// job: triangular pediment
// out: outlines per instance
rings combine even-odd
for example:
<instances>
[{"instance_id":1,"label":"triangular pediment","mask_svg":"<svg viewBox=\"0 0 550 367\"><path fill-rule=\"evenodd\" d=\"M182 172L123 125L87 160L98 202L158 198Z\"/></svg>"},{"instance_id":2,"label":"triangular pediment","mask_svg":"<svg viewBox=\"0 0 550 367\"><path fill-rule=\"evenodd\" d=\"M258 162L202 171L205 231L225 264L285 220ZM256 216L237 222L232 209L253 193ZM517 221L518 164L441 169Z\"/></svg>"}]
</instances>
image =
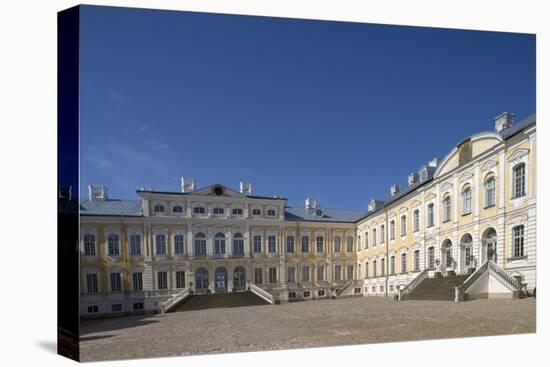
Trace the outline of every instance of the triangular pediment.
<instances>
[{"instance_id":1,"label":"triangular pediment","mask_svg":"<svg viewBox=\"0 0 550 367\"><path fill-rule=\"evenodd\" d=\"M436 195L434 193L430 193L426 195L425 200L427 201L435 199Z\"/></svg>"},{"instance_id":2,"label":"triangular pediment","mask_svg":"<svg viewBox=\"0 0 550 367\"><path fill-rule=\"evenodd\" d=\"M189 194L202 196L221 197L228 197L243 198L246 196L242 194L221 184L214 184L216 185L211 185L192 192Z\"/></svg>"},{"instance_id":3,"label":"triangular pediment","mask_svg":"<svg viewBox=\"0 0 550 367\"><path fill-rule=\"evenodd\" d=\"M461 183L465 182L469 180L474 177L473 173L469 172L466 172L461 175L459 180Z\"/></svg>"},{"instance_id":4,"label":"triangular pediment","mask_svg":"<svg viewBox=\"0 0 550 367\"><path fill-rule=\"evenodd\" d=\"M512 162L519 161L521 158L529 153L529 149L522 148L518 148L512 153L508 159L509 162Z\"/></svg>"},{"instance_id":5,"label":"triangular pediment","mask_svg":"<svg viewBox=\"0 0 550 367\"><path fill-rule=\"evenodd\" d=\"M489 159L490 160L485 161L482 166L481 168L482 172L486 172L494 168L497 164L497 162L493 160Z\"/></svg>"}]
</instances>

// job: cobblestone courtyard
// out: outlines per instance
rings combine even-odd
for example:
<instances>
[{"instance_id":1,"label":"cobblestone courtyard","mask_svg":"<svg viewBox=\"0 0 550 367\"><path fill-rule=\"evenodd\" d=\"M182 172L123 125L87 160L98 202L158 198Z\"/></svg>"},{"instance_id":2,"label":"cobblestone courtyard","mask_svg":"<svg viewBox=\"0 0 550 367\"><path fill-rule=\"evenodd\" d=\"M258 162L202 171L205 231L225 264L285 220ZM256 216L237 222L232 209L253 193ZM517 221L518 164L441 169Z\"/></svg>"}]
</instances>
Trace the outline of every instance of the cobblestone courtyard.
<instances>
[{"instance_id":1,"label":"cobblestone courtyard","mask_svg":"<svg viewBox=\"0 0 550 367\"><path fill-rule=\"evenodd\" d=\"M172 313L149 316L140 316L86 321L81 324L81 360L86 361L169 356L228 352L237 352L373 343L413 340L506 334L533 333L536 328L536 303L534 298L518 300L480 300L458 303L443 301L415 301L397 302L382 298L348 298L348 299L302 302L276 306L271 305L212 309Z\"/></svg>"}]
</instances>

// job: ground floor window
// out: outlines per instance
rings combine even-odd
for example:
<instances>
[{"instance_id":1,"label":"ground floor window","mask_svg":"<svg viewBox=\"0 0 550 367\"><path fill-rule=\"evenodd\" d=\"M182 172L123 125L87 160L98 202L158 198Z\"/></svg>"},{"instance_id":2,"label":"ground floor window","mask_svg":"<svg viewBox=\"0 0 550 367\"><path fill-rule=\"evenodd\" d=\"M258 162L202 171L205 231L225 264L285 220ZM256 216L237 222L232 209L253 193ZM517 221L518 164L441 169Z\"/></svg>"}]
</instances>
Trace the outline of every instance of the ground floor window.
<instances>
[{"instance_id":1,"label":"ground floor window","mask_svg":"<svg viewBox=\"0 0 550 367\"><path fill-rule=\"evenodd\" d=\"M157 273L157 281L158 289L166 289L168 288L167 281L167 272L165 271L161 271Z\"/></svg>"},{"instance_id":2,"label":"ground floor window","mask_svg":"<svg viewBox=\"0 0 550 367\"><path fill-rule=\"evenodd\" d=\"M295 267L289 267L288 270L288 280L286 280L290 283L295 283Z\"/></svg>"},{"instance_id":3,"label":"ground floor window","mask_svg":"<svg viewBox=\"0 0 550 367\"><path fill-rule=\"evenodd\" d=\"M263 282L263 269L261 268L255 268L254 271L254 283L257 284L262 284Z\"/></svg>"},{"instance_id":4,"label":"ground floor window","mask_svg":"<svg viewBox=\"0 0 550 367\"><path fill-rule=\"evenodd\" d=\"M89 305L87 309L88 313L98 313L99 311L99 307L96 305Z\"/></svg>"},{"instance_id":5,"label":"ground floor window","mask_svg":"<svg viewBox=\"0 0 550 367\"><path fill-rule=\"evenodd\" d=\"M144 306L145 305L141 302L137 302L133 304L133 309L136 310L143 310Z\"/></svg>"},{"instance_id":6,"label":"ground floor window","mask_svg":"<svg viewBox=\"0 0 550 367\"><path fill-rule=\"evenodd\" d=\"M98 279L97 274L87 274L86 278L87 284L87 292L90 293L97 293L98 291Z\"/></svg>"},{"instance_id":7,"label":"ground floor window","mask_svg":"<svg viewBox=\"0 0 550 367\"><path fill-rule=\"evenodd\" d=\"M348 265L347 268L347 278L348 280L352 280L354 277L353 278L354 269L354 265Z\"/></svg>"},{"instance_id":8,"label":"ground floor window","mask_svg":"<svg viewBox=\"0 0 550 367\"><path fill-rule=\"evenodd\" d=\"M317 280L319 281L323 281L324 279L324 266L318 266L317 269Z\"/></svg>"},{"instance_id":9,"label":"ground floor window","mask_svg":"<svg viewBox=\"0 0 550 367\"><path fill-rule=\"evenodd\" d=\"M112 304L112 312L121 312L122 310L122 304Z\"/></svg>"},{"instance_id":10,"label":"ground floor window","mask_svg":"<svg viewBox=\"0 0 550 367\"><path fill-rule=\"evenodd\" d=\"M310 291L304 291L303 296L305 297L303 298L307 298L310 297L311 293L310 295Z\"/></svg>"},{"instance_id":11,"label":"ground floor window","mask_svg":"<svg viewBox=\"0 0 550 367\"><path fill-rule=\"evenodd\" d=\"M419 250L415 250L414 253L414 271L418 272L420 269L420 257Z\"/></svg>"},{"instance_id":12,"label":"ground floor window","mask_svg":"<svg viewBox=\"0 0 550 367\"><path fill-rule=\"evenodd\" d=\"M428 250L428 268L430 269L434 269L435 267L434 249L434 247L429 247Z\"/></svg>"},{"instance_id":13,"label":"ground floor window","mask_svg":"<svg viewBox=\"0 0 550 367\"><path fill-rule=\"evenodd\" d=\"M320 290L319 292L318 290L318 296L321 297L325 296L325 292L324 290Z\"/></svg>"},{"instance_id":14,"label":"ground floor window","mask_svg":"<svg viewBox=\"0 0 550 367\"><path fill-rule=\"evenodd\" d=\"M523 257L524 255L524 225L520 225L513 228L513 256L516 257Z\"/></svg>"},{"instance_id":15,"label":"ground floor window","mask_svg":"<svg viewBox=\"0 0 550 367\"><path fill-rule=\"evenodd\" d=\"M466 266L470 266L471 262L471 247L466 247L465 250L465 264Z\"/></svg>"},{"instance_id":16,"label":"ground floor window","mask_svg":"<svg viewBox=\"0 0 550 367\"><path fill-rule=\"evenodd\" d=\"M336 265L334 269L334 278L336 281L340 281L342 277L342 272L341 265Z\"/></svg>"},{"instance_id":17,"label":"ground floor window","mask_svg":"<svg viewBox=\"0 0 550 367\"><path fill-rule=\"evenodd\" d=\"M269 283L276 283L277 281L277 268L273 267L272 267L270 268L269 269Z\"/></svg>"},{"instance_id":18,"label":"ground floor window","mask_svg":"<svg viewBox=\"0 0 550 367\"><path fill-rule=\"evenodd\" d=\"M304 266L302 269L302 281L307 282L311 281L310 280L310 270L309 266Z\"/></svg>"},{"instance_id":19,"label":"ground floor window","mask_svg":"<svg viewBox=\"0 0 550 367\"><path fill-rule=\"evenodd\" d=\"M179 288L185 288L185 271L177 271L176 274L176 287Z\"/></svg>"},{"instance_id":20,"label":"ground floor window","mask_svg":"<svg viewBox=\"0 0 550 367\"><path fill-rule=\"evenodd\" d=\"M111 273L110 275L111 287L111 291L114 292L120 292L121 290L121 274L119 273Z\"/></svg>"},{"instance_id":21,"label":"ground floor window","mask_svg":"<svg viewBox=\"0 0 550 367\"><path fill-rule=\"evenodd\" d=\"M289 292L289 298L296 298L296 292Z\"/></svg>"},{"instance_id":22,"label":"ground floor window","mask_svg":"<svg viewBox=\"0 0 550 367\"><path fill-rule=\"evenodd\" d=\"M142 273L140 272L136 272L132 274L133 286L133 290L138 291L144 290L143 289L143 280Z\"/></svg>"}]
</instances>

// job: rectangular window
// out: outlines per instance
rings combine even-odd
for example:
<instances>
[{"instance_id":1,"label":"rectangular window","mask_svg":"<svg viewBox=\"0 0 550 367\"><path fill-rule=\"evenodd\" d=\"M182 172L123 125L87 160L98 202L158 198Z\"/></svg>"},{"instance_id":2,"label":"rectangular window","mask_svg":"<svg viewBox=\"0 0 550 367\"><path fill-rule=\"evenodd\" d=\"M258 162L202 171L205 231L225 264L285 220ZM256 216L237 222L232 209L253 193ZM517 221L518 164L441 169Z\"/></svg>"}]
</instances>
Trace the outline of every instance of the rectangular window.
<instances>
[{"instance_id":1,"label":"rectangular window","mask_svg":"<svg viewBox=\"0 0 550 367\"><path fill-rule=\"evenodd\" d=\"M407 229L406 216L402 216L401 219L401 236L406 236L407 232Z\"/></svg>"},{"instance_id":2,"label":"rectangular window","mask_svg":"<svg viewBox=\"0 0 550 367\"><path fill-rule=\"evenodd\" d=\"M418 232L419 230L420 225L419 220L420 214L418 209L414 211L413 218L413 228L414 232Z\"/></svg>"},{"instance_id":3,"label":"rectangular window","mask_svg":"<svg viewBox=\"0 0 550 367\"><path fill-rule=\"evenodd\" d=\"M495 196L496 198L495 182L496 182L494 177L487 179L485 186L485 206L488 207L494 206L496 201Z\"/></svg>"},{"instance_id":4,"label":"rectangular window","mask_svg":"<svg viewBox=\"0 0 550 367\"><path fill-rule=\"evenodd\" d=\"M167 272L165 271L161 271L157 273L158 280L157 278L158 289L166 289L168 288L167 281Z\"/></svg>"},{"instance_id":5,"label":"rectangular window","mask_svg":"<svg viewBox=\"0 0 550 367\"><path fill-rule=\"evenodd\" d=\"M301 252L304 253L309 253L309 236L302 236L301 241Z\"/></svg>"},{"instance_id":6,"label":"rectangular window","mask_svg":"<svg viewBox=\"0 0 550 367\"><path fill-rule=\"evenodd\" d=\"M130 236L130 252L131 256L137 256L141 255L141 236L134 234Z\"/></svg>"},{"instance_id":7,"label":"rectangular window","mask_svg":"<svg viewBox=\"0 0 550 367\"><path fill-rule=\"evenodd\" d=\"M427 226L430 227L434 226L434 204L432 203L430 203L427 208Z\"/></svg>"},{"instance_id":8,"label":"rectangular window","mask_svg":"<svg viewBox=\"0 0 550 367\"><path fill-rule=\"evenodd\" d=\"M263 284L263 269L261 268L255 268L254 271L254 283L257 284Z\"/></svg>"},{"instance_id":9,"label":"rectangular window","mask_svg":"<svg viewBox=\"0 0 550 367\"><path fill-rule=\"evenodd\" d=\"M184 253L184 239L183 235L179 235L179 234L174 236L174 250L175 254L180 255Z\"/></svg>"},{"instance_id":10,"label":"rectangular window","mask_svg":"<svg viewBox=\"0 0 550 367\"><path fill-rule=\"evenodd\" d=\"M381 276L385 276L385 269L386 267L385 258L382 258L381 261L381 270L380 268L381 272L380 271L381 275Z\"/></svg>"},{"instance_id":11,"label":"rectangular window","mask_svg":"<svg viewBox=\"0 0 550 367\"><path fill-rule=\"evenodd\" d=\"M369 247L369 239L368 232L365 232L365 249L368 249Z\"/></svg>"},{"instance_id":12,"label":"rectangular window","mask_svg":"<svg viewBox=\"0 0 550 367\"><path fill-rule=\"evenodd\" d=\"M290 283L295 283L295 278L296 276L295 271L295 267L289 267L288 270L288 280L286 280Z\"/></svg>"},{"instance_id":13,"label":"rectangular window","mask_svg":"<svg viewBox=\"0 0 550 367\"><path fill-rule=\"evenodd\" d=\"M200 256L206 255L206 240L202 238L198 238L196 239L195 240L195 255Z\"/></svg>"},{"instance_id":14,"label":"rectangular window","mask_svg":"<svg viewBox=\"0 0 550 367\"><path fill-rule=\"evenodd\" d=\"M113 255L119 255L119 239L118 235L114 234L112 234L108 236L108 255L112 256Z\"/></svg>"},{"instance_id":15,"label":"rectangular window","mask_svg":"<svg viewBox=\"0 0 550 367\"><path fill-rule=\"evenodd\" d=\"M348 265L347 268L347 279L349 280L353 280L354 278L354 265Z\"/></svg>"},{"instance_id":16,"label":"rectangular window","mask_svg":"<svg viewBox=\"0 0 550 367\"><path fill-rule=\"evenodd\" d=\"M111 287L111 291L114 292L119 292L122 290L121 281L121 274L119 273L111 273L110 275Z\"/></svg>"},{"instance_id":17,"label":"rectangular window","mask_svg":"<svg viewBox=\"0 0 550 367\"><path fill-rule=\"evenodd\" d=\"M525 164L521 163L514 168L514 179L513 184L514 194L514 198L521 197L525 195Z\"/></svg>"},{"instance_id":18,"label":"rectangular window","mask_svg":"<svg viewBox=\"0 0 550 367\"><path fill-rule=\"evenodd\" d=\"M444 222L450 221L451 219L451 202L450 197L446 197L443 202L444 210L444 219L443 217Z\"/></svg>"},{"instance_id":19,"label":"rectangular window","mask_svg":"<svg viewBox=\"0 0 550 367\"><path fill-rule=\"evenodd\" d=\"M324 281L324 275L325 271L324 266L317 266L317 281Z\"/></svg>"},{"instance_id":20,"label":"rectangular window","mask_svg":"<svg viewBox=\"0 0 550 367\"><path fill-rule=\"evenodd\" d=\"M353 241L353 237L349 236L347 238L347 252L353 252L354 250Z\"/></svg>"},{"instance_id":21,"label":"rectangular window","mask_svg":"<svg viewBox=\"0 0 550 367\"><path fill-rule=\"evenodd\" d=\"M176 288L185 288L185 271L176 271Z\"/></svg>"},{"instance_id":22,"label":"rectangular window","mask_svg":"<svg viewBox=\"0 0 550 367\"><path fill-rule=\"evenodd\" d=\"M435 267L435 256L434 247L430 247L429 249L428 247L428 265L429 269L434 269Z\"/></svg>"},{"instance_id":23,"label":"rectangular window","mask_svg":"<svg viewBox=\"0 0 550 367\"><path fill-rule=\"evenodd\" d=\"M276 283L277 281L277 268L273 267L270 267L269 270L269 283Z\"/></svg>"},{"instance_id":24,"label":"rectangular window","mask_svg":"<svg viewBox=\"0 0 550 367\"><path fill-rule=\"evenodd\" d=\"M407 271L407 255L408 254L404 253L402 254L401 255L401 273L406 273Z\"/></svg>"},{"instance_id":25,"label":"rectangular window","mask_svg":"<svg viewBox=\"0 0 550 367\"><path fill-rule=\"evenodd\" d=\"M520 225L513 228L513 237L514 253L513 251L514 257L523 257L524 255L524 225Z\"/></svg>"},{"instance_id":26,"label":"rectangular window","mask_svg":"<svg viewBox=\"0 0 550 367\"><path fill-rule=\"evenodd\" d=\"M334 252L336 253L340 253L341 251L341 238L339 237L335 237L334 240Z\"/></svg>"},{"instance_id":27,"label":"rectangular window","mask_svg":"<svg viewBox=\"0 0 550 367\"><path fill-rule=\"evenodd\" d=\"M316 243L317 253L322 253L324 250L324 238L321 236L317 236L316 239Z\"/></svg>"},{"instance_id":28,"label":"rectangular window","mask_svg":"<svg viewBox=\"0 0 550 367\"><path fill-rule=\"evenodd\" d=\"M135 291L139 291L143 290L143 276L142 272L134 272L132 275L132 282L133 290Z\"/></svg>"},{"instance_id":29,"label":"rectangular window","mask_svg":"<svg viewBox=\"0 0 550 367\"><path fill-rule=\"evenodd\" d=\"M395 232L396 234L395 226L395 222L393 219L390 223L390 240L394 240L395 238Z\"/></svg>"},{"instance_id":30,"label":"rectangular window","mask_svg":"<svg viewBox=\"0 0 550 367\"><path fill-rule=\"evenodd\" d=\"M380 243L385 243L385 226L383 225L381 225L380 230L381 230L380 235L381 239Z\"/></svg>"},{"instance_id":31,"label":"rectangular window","mask_svg":"<svg viewBox=\"0 0 550 367\"><path fill-rule=\"evenodd\" d=\"M377 261L375 260L373 260L373 277L376 277L377 275Z\"/></svg>"},{"instance_id":32,"label":"rectangular window","mask_svg":"<svg viewBox=\"0 0 550 367\"><path fill-rule=\"evenodd\" d=\"M390 274L395 274L395 256L391 256L390 259Z\"/></svg>"},{"instance_id":33,"label":"rectangular window","mask_svg":"<svg viewBox=\"0 0 550 367\"><path fill-rule=\"evenodd\" d=\"M311 281L310 280L310 267L308 266L304 266L302 269L302 281L307 282Z\"/></svg>"},{"instance_id":34,"label":"rectangular window","mask_svg":"<svg viewBox=\"0 0 550 367\"><path fill-rule=\"evenodd\" d=\"M341 265L336 265L334 268L334 277L335 281L339 281L342 280L342 276L341 271L342 273Z\"/></svg>"},{"instance_id":35,"label":"rectangular window","mask_svg":"<svg viewBox=\"0 0 550 367\"><path fill-rule=\"evenodd\" d=\"M112 312L121 312L122 310L122 304L112 304Z\"/></svg>"},{"instance_id":36,"label":"rectangular window","mask_svg":"<svg viewBox=\"0 0 550 367\"><path fill-rule=\"evenodd\" d=\"M262 251L262 238L260 235L257 235L253 236L253 249L254 253L261 253Z\"/></svg>"},{"instance_id":37,"label":"rectangular window","mask_svg":"<svg viewBox=\"0 0 550 367\"><path fill-rule=\"evenodd\" d=\"M276 251L276 236L272 235L269 235L268 238L268 249L269 253L275 253Z\"/></svg>"},{"instance_id":38,"label":"rectangular window","mask_svg":"<svg viewBox=\"0 0 550 367\"><path fill-rule=\"evenodd\" d=\"M156 243L156 254L159 255L165 255L166 253L166 236L164 235L158 235L155 237Z\"/></svg>"},{"instance_id":39,"label":"rectangular window","mask_svg":"<svg viewBox=\"0 0 550 367\"><path fill-rule=\"evenodd\" d=\"M285 239L287 239L286 244L287 244L287 248L286 249L287 253L294 253L295 251L295 240L294 242L295 237L291 235L290 235Z\"/></svg>"},{"instance_id":40,"label":"rectangular window","mask_svg":"<svg viewBox=\"0 0 550 367\"><path fill-rule=\"evenodd\" d=\"M376 246L377 242L376 229L372 229L372 245L375 246Z\"/></svg>"},{"instance_id":41,"label":"rectangular window","mask_svg":"<svg viewBox=\"0 0 550 367\"><path fill-rule=\"evenodd\" d=\"M466 247L465 250L465 264L466 266L470 266L471 262L471 258L470 260L471 254L471 247Z\"/></svg>"},{"instance_id":42,"label":"rectangular window","mask_svg":"<svg viewBox=\"0 0 550 367\"><path fill-rule=\"evenodd\" d=\"M88 274L86 275L87 287L87 292L90 293L97 293L98 291L98 278L97 274Z\"/></svg>"},{"instance_id":43,"label":"rectangular window","mask_svg":"<svg viewBox=\"0 0 550 367\"><path fill-rule=\"evenodd\" d=\"M420 271L420 257L419 250L415 250L414 253L414 271L416 272Z\"/></svg>"},{"instance_id":44,"label":"rectangular window","mask_svg":"<svg viewBox=\"0 0 550 367\"><path fill-rule=\"evenodd\" d=\"M365 278L368 278L369 276L369 264L367 261L365 264Z\"/></svg>"},{"instance_id":45,"label":"rectangular window","mask_svg":"<svg viewBox=\"0 0 550 367\"><path fill-rule=\"evenodd\" d=\"M84 236L84 254L87 256L95 256L96 253L95 248L95 236L90 234L88 234Z\"/></svg>"},{"instance_id":46,"label":"rectangular window","mask_svg":"<svg viewBox=\"0 0 550 367\"><path fill-rule=\"evenodd\" d=\"M471 190L468 188L462 192L462 214L465 215L471 213Z\"/></svg>"}]
</instances>

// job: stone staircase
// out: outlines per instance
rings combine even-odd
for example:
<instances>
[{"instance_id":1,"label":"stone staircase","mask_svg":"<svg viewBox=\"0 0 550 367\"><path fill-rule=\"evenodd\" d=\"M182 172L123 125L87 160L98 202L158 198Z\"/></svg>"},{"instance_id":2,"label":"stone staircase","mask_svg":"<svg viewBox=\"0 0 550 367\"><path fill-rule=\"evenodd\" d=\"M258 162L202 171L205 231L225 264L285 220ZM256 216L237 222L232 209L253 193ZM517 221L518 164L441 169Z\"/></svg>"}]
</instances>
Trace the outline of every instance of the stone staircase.
<instances>
[{"instance_id":1,"label":"stone staircase","mask_svg":"<svg viewBox=\"0 0 550 367\"><path fill-rule=\"evenodd\" d=\"M237 307L259 305L265 305L270 303L251 292L247 291L245 292L225 293L206 295L194 295L189 297L171 308L168 312L173 312L197 310L212 308Z\"/></svg>"},{"instance_id":2,"label":"stone staircase","mask_svg":"<svg viewBox=\"0 0 550 367\"><path fill-rule=\"evenodd\" d=\"M469 275L458 275L454 276L435 278L424 278L411 292L406 295L405 300L442 300L455 301L455 287L462 285Z\"/></svg>"}]
</instances>

